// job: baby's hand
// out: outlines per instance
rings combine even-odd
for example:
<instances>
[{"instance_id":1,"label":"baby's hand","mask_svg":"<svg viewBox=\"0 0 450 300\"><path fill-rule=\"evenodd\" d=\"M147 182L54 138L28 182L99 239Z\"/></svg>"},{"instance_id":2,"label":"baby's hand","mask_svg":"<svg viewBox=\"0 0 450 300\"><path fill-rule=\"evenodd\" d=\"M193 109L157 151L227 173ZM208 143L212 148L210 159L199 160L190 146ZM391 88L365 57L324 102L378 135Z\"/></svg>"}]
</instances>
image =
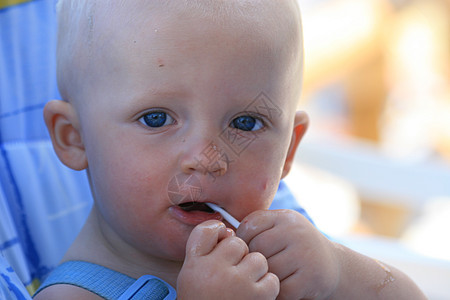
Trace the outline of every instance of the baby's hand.
<instances>
[{"instance_id":1,"label":"baby's hand","mask_svg":"<svg viewBox=\"0 0 450 300\"><path fill-rule=\"evenodd\" d=\"M326 299L338 286L340 264L336 253L334 244L321 234L307 219L297 212L289 210L274 210L272 211L257 211L247 216L242 222L236 233L240 237L248 244L250 251L260 252L268 259L269 271L275 273L281 282L279 299Z\"/></svg>"},{"instance_id":2,"label":"baby's hand","mask_svg":"<svg viewBox=\"0 0 450 300\"><path fill-rule=\"evenodd\" d=\"M226 228L224 224L218 221L207 221L194 228L188 240L186 248L186 257L177 281L177 294L179 299L275 299L279 291L279 279L273 274L268 272L268 266L266 258L260 253L249 253L248 247L243 240L235 236L234 232Z\"/></svg>"}]
</instances>

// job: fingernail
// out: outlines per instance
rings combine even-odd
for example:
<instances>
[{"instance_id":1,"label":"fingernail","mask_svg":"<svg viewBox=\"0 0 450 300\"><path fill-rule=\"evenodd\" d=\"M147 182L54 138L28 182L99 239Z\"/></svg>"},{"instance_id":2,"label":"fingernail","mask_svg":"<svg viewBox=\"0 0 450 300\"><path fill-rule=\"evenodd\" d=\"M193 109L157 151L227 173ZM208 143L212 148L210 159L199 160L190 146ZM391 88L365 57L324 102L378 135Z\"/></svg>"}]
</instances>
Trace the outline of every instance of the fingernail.
<instances>
[{"instance_id":1,"label":"fingernail","mask_svg":"<svg viewBox=\"0 0 450 300\"><path fill-rule=\"evenodd\" d=\"M234 230L230 228L226 228L228 235L229 236L236 236L236 234Z\"/></svg>"}]
</instances>

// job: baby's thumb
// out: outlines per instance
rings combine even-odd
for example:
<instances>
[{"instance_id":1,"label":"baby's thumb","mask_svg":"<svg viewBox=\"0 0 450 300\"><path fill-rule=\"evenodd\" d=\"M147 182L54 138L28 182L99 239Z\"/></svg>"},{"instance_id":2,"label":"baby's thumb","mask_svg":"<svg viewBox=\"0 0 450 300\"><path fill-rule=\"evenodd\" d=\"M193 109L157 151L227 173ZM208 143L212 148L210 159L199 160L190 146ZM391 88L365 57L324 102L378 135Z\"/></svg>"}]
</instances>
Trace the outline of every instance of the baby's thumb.
<instances>
[{"instance_id":1,"label":"baby's thumb","mask_svg":"<svg viewBox=\"0 0 450 300\"><path fill-rule=\"evenodd\" d=\"M225 224L219 221L214 220L210 220L200 224L195 227L191 233L186 246L186 259L193 256L204 256L210 253L220 241L229 236L233 234L226 228Z\"/></svg>"}]
</instances>

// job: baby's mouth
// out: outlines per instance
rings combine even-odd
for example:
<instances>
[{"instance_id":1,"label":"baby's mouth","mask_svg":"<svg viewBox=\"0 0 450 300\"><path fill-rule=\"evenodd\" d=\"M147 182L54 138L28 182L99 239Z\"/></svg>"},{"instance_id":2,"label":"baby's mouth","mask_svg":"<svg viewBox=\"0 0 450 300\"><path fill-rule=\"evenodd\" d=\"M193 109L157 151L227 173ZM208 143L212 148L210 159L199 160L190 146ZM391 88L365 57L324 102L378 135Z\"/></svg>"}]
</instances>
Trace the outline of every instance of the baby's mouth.
<instances>
[{"instance_id":1,"label":"baby's mouth","mask_svg":"<svg viewBox=\"0 0 450 300\"><path fill-rule=\"evenodd\" d=\"M213 210L208 206L204 203L200 202L196 202L192 201L194 202L188 202L182 203L178 205L181 209L187 212L198 211L200 211L208 213L214 213L214 210Z\"/></svg>"}]
</instances>

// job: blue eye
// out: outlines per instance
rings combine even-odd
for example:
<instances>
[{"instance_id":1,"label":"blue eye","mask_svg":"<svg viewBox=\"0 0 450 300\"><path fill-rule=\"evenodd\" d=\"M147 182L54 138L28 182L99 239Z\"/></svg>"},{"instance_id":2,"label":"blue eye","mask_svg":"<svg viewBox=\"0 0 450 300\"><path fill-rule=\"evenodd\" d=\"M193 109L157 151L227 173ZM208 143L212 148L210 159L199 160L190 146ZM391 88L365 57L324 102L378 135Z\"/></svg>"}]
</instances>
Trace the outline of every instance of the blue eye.
<instances>
[{"instance_id":1,"label":"blue eye","mask_svg":"<svg viewBox=\"0 0 450 300\"><path fill-rule=\"evenodd\" d=\"M174 122L173 118L171 116L164 112L156 111L158 112L151 112L146 114L139 119L140 122L145 125L149 127L156 128L161 127L167 125L173 124Z\"/></svg>"},{"instance_id":2,"label":"blue eye","mask_svg":"<svg viewBox=\"0 0 450 300\"><path fill-rule=\"evenodd\" d=\"M232 119L231 125L232 127L243 131L255 131L261 129L264 125L262 121L261 120L251 116L245 115L247 116L242 116L238 117L233 120Z\"/></svg>"}]
</instances>

